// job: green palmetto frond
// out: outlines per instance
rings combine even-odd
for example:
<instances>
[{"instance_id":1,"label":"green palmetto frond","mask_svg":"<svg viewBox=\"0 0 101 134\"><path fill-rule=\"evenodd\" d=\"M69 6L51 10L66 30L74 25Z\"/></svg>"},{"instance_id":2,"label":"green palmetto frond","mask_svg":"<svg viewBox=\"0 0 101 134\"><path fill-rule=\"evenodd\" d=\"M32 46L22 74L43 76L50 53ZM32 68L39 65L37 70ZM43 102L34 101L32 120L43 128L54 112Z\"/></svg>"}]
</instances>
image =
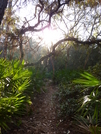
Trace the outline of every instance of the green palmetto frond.
<instances>
[{"instance_id":1,"label":"green palmetto frond","mask_svg":"<svg viewBox=\"0 0 101 134\"><path fill-rule=\"evenodd\" d=\"M85 117L89 115L87 114L91 114L93 118L93 120L94 118L97 124L100 117L101 119L101 98L100 100L101 93L100 89L101 81L95 77L91 74L87 73L89 72L85 72L81 74L82 78L74 80L73 82L77 84L79 84L83 87L85 88L82 91L83 94L80 104L81 105L79 109L77 110L82 113L80 114L83 115Z\"/></svg>"},{"instance_id":2,"label":"green palmetto frond","mask_svg":"<svg viewBox=\"0 0 101 134\"><path fill-rule=\"evenodd\" d=\"M29 92L25 92L29 86L30 84L30 80L31 74L29 70L24 68L24 61L21 63L19 60L9 61L5 59L0 59L0 127L4 128L5 130L7 127L9 122L10 123L12 121L12 117L16 118L17 116L25 114L26 110L26 104L31 104L30 97L28 93Z\"/></svg>"},{"instance_id":3,"label":"green palmetto frond","mask_svg":"<svg viewBox=\"0 0 101 134\"><path fill-rule=\"evenodd\" d=\"M80 75L83 77L72 81L75 82L73 83L79 84L86 87L91 87L100 86L101 85L101 81L99 80L95 77L87 72L85 72Z\"/></svg>"}]
</instances>

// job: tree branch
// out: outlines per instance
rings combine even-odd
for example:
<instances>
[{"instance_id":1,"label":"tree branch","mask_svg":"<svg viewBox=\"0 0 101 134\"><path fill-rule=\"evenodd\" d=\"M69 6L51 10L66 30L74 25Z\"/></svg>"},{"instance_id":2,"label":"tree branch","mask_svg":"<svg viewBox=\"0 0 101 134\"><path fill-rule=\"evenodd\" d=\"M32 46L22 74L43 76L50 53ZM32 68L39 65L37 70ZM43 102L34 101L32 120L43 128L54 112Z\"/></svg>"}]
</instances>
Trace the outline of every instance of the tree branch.
<instances>
[{"instance_id":1,"label":"tree branch","mask_svg":"<svg viewBox=\"0 0 101 134\"><path fill-rule=\"evenodd\" d=\"M94 39L90 40L92 39L84 41L78 40L78 38L70 37L67 38L59 40L55 45L54 43L53 49L54 49L60 44L63 42L70 41L72 41L78 44L87 45L97 44L97 45L101 46L100 42L101 44L101 39Z\"/></svg>"},{"instance_id":2,"label":"tree branch","mask_svg":"<svg viewBox=\"0 0 101 134\"><path fill-rule=\"evenodd\" d=\"M23 34L29 31L36 32L37 32L41 31L50 26L51 20L51 19L53 15L58 13L58 11L60 8L61 7L66 4L69 4L70 0L66 0L68 1L62 3L61 5L60 0L58 0L57 5L54 9L53 8L52 10L53 6L51 7L52 4L50 5L51 9L49 13L48 12L49 18L48 20L40 20L41 12L43 11L44 7L44 5L42 1L40 0L39 1L41 5L37 4L39 5L36 5L36 11L38 6L40 9L38 16L38 21L34 26L30 26L23 28L20 30L20 34ZM47 22L48 24L45 26L39 29L36 28L43 22Z\"/></svg>"},{"instance_id":3,"label":"tree branch","mask_svg":"<svg viewBox=\"0 0 101 134\"><path fill-rule=\"evenodd\" d=\"M85 41L81 41L76 38L72 37L67 38L63 39L62 39L55 44L54 43L53 50L53 51L47 55L42 57L38 62L34 63L25 64L25 67L30 66L34 66L38 64L42 61L52 56L53 55L55 55L55 51L54 51L57 46L63 42L70 41L72 41L79 44L87 45L98 44L100 47L101 45L101 39L97 39L93 40L94 39L87 41L89 40Z\"/></svg>"}]
</instances>

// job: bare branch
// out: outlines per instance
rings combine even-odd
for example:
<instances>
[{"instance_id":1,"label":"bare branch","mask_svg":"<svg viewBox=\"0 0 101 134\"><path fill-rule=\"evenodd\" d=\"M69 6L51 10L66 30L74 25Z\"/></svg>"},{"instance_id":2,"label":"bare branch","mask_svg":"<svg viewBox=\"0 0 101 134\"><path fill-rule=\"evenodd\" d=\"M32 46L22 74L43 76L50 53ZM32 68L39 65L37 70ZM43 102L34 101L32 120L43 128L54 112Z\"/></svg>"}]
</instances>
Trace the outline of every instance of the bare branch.
<instances>
[{"instance_id":1,"label":"bare branch","mask_svg":"<svg viewBox=\"0 0 101 134\"><path fill-rule=\"evenodd\" d=\"M53 7L53 3L50 5L49 5L51 8L49 12L48 11L49 19L47 20L40 20L41 12L42 12L44 8L44 4L43 1L39 0L39 1L41 5L37 4L35 8L35 12L37 12L37 9L39 6L40 10L38 14L38 21L34 26L30 26L23 28L20 30L20 34L23 34L29 31L36 32L37 32L41 31L50 26L52 16L55 14L58 14L58 11L63 5L68 4L69 4L70 0L68 0L65 2L61 4L60 5L60 0L58 0L57 5L54 9ZM39 29L37 27L43 22L47 22L47 24L43 27ZM27 20L26 22L28 22Z\"/></svg>"},{"instance_id":2,"label":"bare branch","mask_svg":"<svg viewBox=\"0 0 101 134\"><path fill-rule=\"evenodd\" d=\"M33 32L39 32L50 26L50 24L48 24L45 26L39 29L36 29L36 27L44 20L41 21L33 26L28 26L30 27L23 28L20 30L20 34L23 34L30 31Z\"/></svg>"}]
</instances>

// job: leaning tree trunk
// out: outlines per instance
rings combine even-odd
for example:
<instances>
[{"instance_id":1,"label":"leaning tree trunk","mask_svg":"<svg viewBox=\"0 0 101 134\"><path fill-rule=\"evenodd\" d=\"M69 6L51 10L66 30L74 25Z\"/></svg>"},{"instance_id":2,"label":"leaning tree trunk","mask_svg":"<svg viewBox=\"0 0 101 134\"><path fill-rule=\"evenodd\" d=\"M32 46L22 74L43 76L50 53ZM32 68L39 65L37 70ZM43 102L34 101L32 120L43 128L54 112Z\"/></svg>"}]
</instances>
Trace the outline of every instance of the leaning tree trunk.
<instances>
[{"instance_id":1,"label":"leaning tree trunk","mask_svg":"<svg viewBox=\"0 0 101 134\"><path fill-rule=\"evenodd\" d=\"M4 12L7 6L8 0L0 0L0 24L1 26L1 22L3 18L4 14Z\"/></svg>"},{"instance_id":2,"label":"leaning tree trunk","mask_svg":"<svg viewBox=\"0 0 101 134\"><path fill-rule=\"evenodd\" d=\"M22 37L20 37L20 41L19 45L20 49L20 61L22 62L24 56L23 49L22 41Z\"/></svg>"}]
</instances>

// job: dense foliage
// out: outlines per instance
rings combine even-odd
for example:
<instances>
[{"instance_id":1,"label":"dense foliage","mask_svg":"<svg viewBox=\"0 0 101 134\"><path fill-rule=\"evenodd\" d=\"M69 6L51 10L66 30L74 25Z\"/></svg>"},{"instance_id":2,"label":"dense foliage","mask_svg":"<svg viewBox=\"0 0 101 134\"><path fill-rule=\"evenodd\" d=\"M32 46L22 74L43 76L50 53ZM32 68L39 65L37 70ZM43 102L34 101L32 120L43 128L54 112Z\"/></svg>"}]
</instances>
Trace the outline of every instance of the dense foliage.
<instances>
[{"instance_id":1,"label":"dense foliage","mask_svg":"<svg viewBox=\"0 0 101 134\"><path fill-rule=\"evenodd\" d=\"M77 73L78 72L71 71L71 73L72 75L69 74L70 77L65 81L65 77L66 73L68 77L68 74L65 69L65 72L63 76L62 75L62 70L61 73L61 79L56 79L59 80L59 87L58 98L60 105L60 109L61 109L59 113L65 120L68 119L74 120L76 126L77 125L80 129L80 133L90 133L95 134L95 133L99 134L101 131L101 119L100 121L101 115L101 91L100 87L101 83L100 70L100 63L98 66L98 64L93 67L91 67L87 70L90 72L92 72L92 74L88 73L87 71L85 72L81 72L81 71Z\"/></svg>"},{"instance_id":2,"label":"dense foliage","mask_svg":"<svg viewBox=\"0 0 101 134\"><path fill-rule=\"evenodd\" d=\"M5 129L7 129L9 123L13 123L13 119L16 119L16 117L23 115L26 113L26 108L27 104L31 104L30 96L28 94L28 88L30 84L30 80L31 72L24 68L24 61L21 63L19 60L9 61L5 59L0 59L0 126Z\"/></svg>"},{"instance_id":3,"label":"dense foliage","mask_svg":"<svg viewBox=\"0 0 101 134\"><path fill-rule=\"evenodd\" d=\"M81 98L79 100L80 105L81 105L78 110L79 114L78 117L80 118L76 119L81 122L82 122L83 126L82 124L81 127L85 126L84 128L84 130L87 124L87 126L91 125L87 131L89 130L91 133L95 133L99 134L101 131L101 120L100 122L101 114L101 99L100 101L101 94L100 90L101 80L97 78L97 75L96 77L92 75L87 72L83 72L85 73L81 74L82 78L74 80L74 83L80 84L83 88L82 93L83 91L83 94ZM85 125L84 120L86 120L86 124Z\"/></svg>"}]
</instances>

